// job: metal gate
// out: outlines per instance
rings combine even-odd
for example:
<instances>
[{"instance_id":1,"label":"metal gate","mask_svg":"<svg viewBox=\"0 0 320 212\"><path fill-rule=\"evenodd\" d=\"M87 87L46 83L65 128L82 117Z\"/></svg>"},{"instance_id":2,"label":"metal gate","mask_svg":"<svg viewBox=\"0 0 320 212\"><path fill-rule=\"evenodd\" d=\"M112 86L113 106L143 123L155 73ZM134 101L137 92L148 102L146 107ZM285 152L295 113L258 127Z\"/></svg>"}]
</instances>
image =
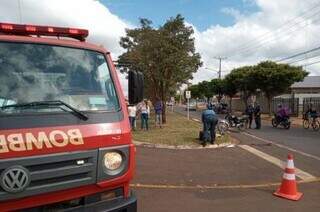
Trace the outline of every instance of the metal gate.
<instances>
[{"instance_id":1,"label":"metal gate","mask_svg":"<svg viewBox=\"0 0 320 212\"><path fill-rule=\"evenodd\" d=\"M291 116L298 116L299 114L299 98L274 98L272 101L272 110L275 114L277 111L278 105L281 105L289 110L290 117Z\"/></svg>"}]
</instances>

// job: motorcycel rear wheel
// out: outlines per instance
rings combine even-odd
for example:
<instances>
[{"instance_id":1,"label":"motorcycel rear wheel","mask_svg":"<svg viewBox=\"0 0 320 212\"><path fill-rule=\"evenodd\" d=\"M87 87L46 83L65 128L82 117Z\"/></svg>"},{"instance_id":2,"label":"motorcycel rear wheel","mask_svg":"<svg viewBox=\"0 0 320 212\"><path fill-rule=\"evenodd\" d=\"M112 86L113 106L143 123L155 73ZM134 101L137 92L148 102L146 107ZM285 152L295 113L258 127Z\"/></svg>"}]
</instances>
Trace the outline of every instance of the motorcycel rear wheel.
<instances>
[{"instance_id":1,"label":"motorcycel rear wheel","mask_svg":"<svg viewBox=\"0 0 320 212\"><path fill-rule=\"evenodd\" d=\"M276 128L278 125L278 124L275 118L273 118L272 121L272 126Z\"/></svg>"}]
</instances>

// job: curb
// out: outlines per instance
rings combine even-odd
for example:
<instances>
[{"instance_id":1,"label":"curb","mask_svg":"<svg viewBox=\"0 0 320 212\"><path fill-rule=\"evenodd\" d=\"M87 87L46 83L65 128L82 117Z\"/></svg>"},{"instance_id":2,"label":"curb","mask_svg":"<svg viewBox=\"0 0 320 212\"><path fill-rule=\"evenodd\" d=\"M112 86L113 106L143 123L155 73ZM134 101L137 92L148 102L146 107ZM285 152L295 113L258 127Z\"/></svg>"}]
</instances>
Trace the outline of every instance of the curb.
<instances>
[{"instance_id":1,"label":"curb","mask_svg":"<svg viewBox=\"0 0 320 212\"><path fill-rule=\"evenodd\" d=\"M202 189L249 189L260 188L273 187L281 185L281 182L271 182L269 183L253 184L249 184L229 185L214 184L212 185L187 185L159 184L150 184L136 183L130 184L130 186L136 189L191 189L195 190ZM316 183L320 182L320 178L315 178L317 179L309 180L303 180L297 181L297 184L301 184Z\"/></svg>"},{"instance_id":2,"label":"curb","mask_svg":"<svg viewBox=\"0 0 320 212\"><path fill-rule=\"evenodd\" d=\"M193 150L195 149L200 150L209 149L226 148L230 148L234 147L240 143L239 141L234 138L230 135L232 142L230 142L219 144L208 145L204 147L203 148L200 144L198 145L176 145L178 146L173 145L159 144L144 142L137 141L135 140L133 141L134 145L142 147L152 148L167 149L186 150Z\"/></svg>"}]
</instances>

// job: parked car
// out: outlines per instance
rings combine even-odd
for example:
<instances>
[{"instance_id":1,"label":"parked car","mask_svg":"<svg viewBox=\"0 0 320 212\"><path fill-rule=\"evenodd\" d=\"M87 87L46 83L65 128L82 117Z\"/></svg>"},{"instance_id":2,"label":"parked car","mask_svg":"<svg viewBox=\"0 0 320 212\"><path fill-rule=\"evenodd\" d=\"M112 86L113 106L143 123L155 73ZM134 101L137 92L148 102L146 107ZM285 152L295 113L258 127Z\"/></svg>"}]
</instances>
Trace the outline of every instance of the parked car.
<instances>
[{"instance_id":1,"label":"parked car","mask_svg":"<svg viewBox=\"0 0 320 212\"><path fill-rule=\"evenodd\" d=\"M188 106L188 104L187 103L185 110L187 110L189 106L189 111L190 110L196 111L197 109L197 105L196 101L190 101Z\"/></svg>"}]
</instances>

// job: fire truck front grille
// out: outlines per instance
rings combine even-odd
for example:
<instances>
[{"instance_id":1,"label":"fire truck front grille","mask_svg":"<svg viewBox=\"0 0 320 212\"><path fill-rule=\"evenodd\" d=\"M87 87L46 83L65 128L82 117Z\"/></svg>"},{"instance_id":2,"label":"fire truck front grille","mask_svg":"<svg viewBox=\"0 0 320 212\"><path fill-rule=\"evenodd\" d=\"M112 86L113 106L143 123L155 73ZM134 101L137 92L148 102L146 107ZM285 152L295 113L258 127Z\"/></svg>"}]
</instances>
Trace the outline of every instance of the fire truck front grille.
<instances>
[{"instance_id":1,"label":"fire truck front grille","mask_svg":"<svg viewBox=\"0 0 320 212\"><path fill-rule=\"evenodd\" d=\"M21 192L8 191L8 188L4 189L4 187L1 183L0 190L0 201L4 201L14 199L45 193L77 187L96 183L96 170L98 154L98 150L92 150L90 151L72 152L38 156L27 157L15 159L8 159L0 160L0 182L3 180L3 173L11 167L24 168L26 169L30 179L28 186Z\"/></svg>"}]
</instances>

